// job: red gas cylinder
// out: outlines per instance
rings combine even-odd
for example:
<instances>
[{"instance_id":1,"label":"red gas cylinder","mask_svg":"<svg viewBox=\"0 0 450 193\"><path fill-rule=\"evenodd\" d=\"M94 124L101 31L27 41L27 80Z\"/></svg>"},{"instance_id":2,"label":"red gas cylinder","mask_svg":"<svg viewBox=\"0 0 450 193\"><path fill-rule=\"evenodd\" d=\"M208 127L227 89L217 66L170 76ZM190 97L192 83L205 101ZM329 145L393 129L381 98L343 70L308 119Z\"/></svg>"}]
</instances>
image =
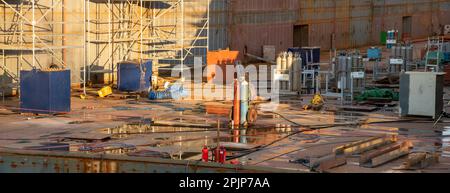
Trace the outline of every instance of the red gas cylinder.
<instances>
[{"instance_id":1,"label":"red gas cylinder","mask_svg":"<svg viewBox=\"0 0 450 193\"><path fill-rule=\"evenodd\" d=\"M220 163L224 164L226 160L226 149L224 147L220 147L219 152L219 163Z\"/></svg>"},{"instance_id":2,"label":"red gas cylinder","mask_svg":"<svg viewBox=\"0 0 450 193\"><path fill-rule=\"evenodd\" d=\"M209 150L206 145L205 145L202 150L202 159L204 162L208 162L209 156Z\"/></svg>"},{"instance_id":3,"label":"red gas cylinder","mask_svg":"<svg viewBox=\"0 0 450 193\"><path fill-rule=\"evenodd\" d=\"M220 153L219 152L220 149L218 148L216 148L212 151L213 157L214 162L219 162L220 159L219 158Z\"/></svg>"}]
</instances>

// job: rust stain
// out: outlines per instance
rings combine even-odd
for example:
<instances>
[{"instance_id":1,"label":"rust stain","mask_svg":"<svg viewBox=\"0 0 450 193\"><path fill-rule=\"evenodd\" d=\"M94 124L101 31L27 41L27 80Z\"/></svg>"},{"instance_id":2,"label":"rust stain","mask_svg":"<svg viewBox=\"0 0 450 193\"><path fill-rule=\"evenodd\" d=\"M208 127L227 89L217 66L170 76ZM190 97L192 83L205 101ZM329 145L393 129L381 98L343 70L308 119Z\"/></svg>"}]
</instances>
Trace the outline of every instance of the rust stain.
<instances>
[{"instance_id":1,"label":"rust stain","mask_svg":"<svg viewBox=\"0 0 450 193\"><path fill-rule=\"evenodd\" d=\"M55 163L54 167L55 173L60 173L60 168L59 164Z\"/></svg>"}]
</instances>

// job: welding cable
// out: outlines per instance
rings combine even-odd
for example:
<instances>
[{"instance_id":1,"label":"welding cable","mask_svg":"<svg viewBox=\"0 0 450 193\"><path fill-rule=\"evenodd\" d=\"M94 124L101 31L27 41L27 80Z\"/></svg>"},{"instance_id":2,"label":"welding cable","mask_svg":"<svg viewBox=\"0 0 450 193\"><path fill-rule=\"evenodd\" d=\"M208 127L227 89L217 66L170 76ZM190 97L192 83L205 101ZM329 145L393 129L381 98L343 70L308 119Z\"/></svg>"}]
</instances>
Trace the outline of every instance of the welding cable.
<instances>
[{"instance_id":1,"label":"welding cable","mask_svg":"<svg viewBox=\"0 0 450 193\"><path fill-rule=\"evenodd\" d=\"M290 137L306 131L311 131L309 130L301 130L297 131L281 138L273 141L268 144L258 147L256 147L252 149L247 150L242 154L228 158L226 159L229 160L239 158L250 154L255 152L260 151L267 148L268 147L278 142Z\"/></svg>"},{"instance_id":2,"label":"welding cable","mask_svg":"<svg viewBox=\"0 0 450 193\"><path fill-rule=\"evenodd\" d=\"M256 165L264 162L269 161L276 158L293 153L299 151L307 149L312 148L318 147L326 145L331 145L344 143L355 142L355 140L348 140L344 141L334 142L318 144L312 145L305 147L299 148L285 153L281 154L278 155L264 160L253 164L251 165Z\"/></svg>"},{"instance_id":3,"label":"welding cable","mask_svg":"<svg viewBox=\"0 0 450 193\"><path fill-rule=\"evenodd\" d=\"M285 139L303 132L317 130L331 128L335 127L335 124L329 124L331 125L315 126L308 126L310 127L305 126L306 129L300 130L286 136L279 139L275 140L268 144L262 146L247 150L245 150L249 152L243 152L245 153L236 156L230 157L228 160L234 159L245 156L255 152L263 150L272 145L276 143Z\"/></svg>"},{"instance_id":4,"label":"welding cable","mask_svg":"<svg viewBox=\"0 0 450 193\"><path fill-rule=\"evenodd\" d=\"M398 120L380 121L369 122L361 121L353 123L339 123L323 125L304 125L293 121L281 114L273 111L270 111L268 112L277 115L278 115L285 120L296 125L296 126L307 127L312 127L317 128L324 127L324 128L336 126L352 126L367 125L374 124L393 123L401 123L405 122L416 123L433 123L435 122L431 119L425 119L421 118L415 119L402 119ZM450 123L448 122L441 122L444 123Z\"/></svg>"},{"instance_id":5,"label":"welding cable","mask_svg":"<svg viewBox=\"0 0 450 193\"><path fill-rule=\"evenodd\" d=\"M306 125L298 123L293 121L281 114L273 111L270 111L268 112L279 116L285 120L297 126L314 129L325 128L341 126L356 126L364 124L362 122L348 123L336 123L332 124L318 125Z\"/></svg>"}]
</instances>

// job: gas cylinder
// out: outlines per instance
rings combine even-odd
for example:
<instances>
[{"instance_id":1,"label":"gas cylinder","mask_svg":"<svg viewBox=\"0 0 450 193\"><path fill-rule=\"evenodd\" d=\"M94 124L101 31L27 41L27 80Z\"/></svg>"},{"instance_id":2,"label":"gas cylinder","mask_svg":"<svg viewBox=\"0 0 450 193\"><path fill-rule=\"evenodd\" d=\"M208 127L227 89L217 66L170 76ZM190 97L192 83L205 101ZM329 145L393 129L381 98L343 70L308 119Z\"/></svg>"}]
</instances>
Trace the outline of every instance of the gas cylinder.
<instances>
[{"instance_id":1,"label":"gas cylinder","mask_svg":"<svg viewBox=\"0 0 450 193\"><path fill-rule=\"evenodd\" d=\"M293 69L291 69L293 62L293 54L292 52L288 52L287 55L286 70L292 71L291 70Z\"/></svg>"},{"instance_id":2,"label":"gas cylinder","mask_svg":"<svg viewBox=\"0 0 450 193\"><path fill-rule=\"evenodd\" d=\"M279 73L281 71L282 63L282 56L283 55L279 54L276 60L276 73Z\"/></svg>"},{"instance_id":3,"label":"gas cylinder","mask_svg":"<svg viewBox=\"0 0 450 193\"><path fill-rule=\"evenodd\" d=\"M226 150L222 145L219 149L219 163L220 163L224 164L226 160Z\"/></svg>"},{"instance_id":4,"label":"gas cylinder","mask_svg":"<svg viewBox=\"0 0 450 193\"><path fill-rule=\"evenodd\" d=\"M247 117L249 105L249 97L250 99L249 92L249 84L245 79L245 77L241 77L240 86L240 124L245 126L247 122Z\"/></svg>"},{"instance_id":5,"label":"gas cylinder","mask_svg":"<svg viewBox=\"0 0 450 193\"><path fill-rule=\"evenodd\" d=\"M291 80L292 82L293 74L293 54L292 52L288 52L287 57L287 69L289 76L289 80ZM288 87L288 90L292 90L293 88L292 89L293 84L291 82L290 87L289 89ZM286 89L287 87L289 85L286 85Z\"/></svg>"},{"instance_id":6,"label":"gas cylinder","mask_svg":"<svg viewBox=\"0 0 450 193\"><path fill-rule=\"evenodd\" d=\"M209 155L209 150L207 146L205 144L202 150L202 159L204 162L208 162L209 157L208 153Z\"/></svg>"},{"instance_id":7,"label":"gas cylinder","mask_svg":"<svg viewBox=\"0 0 450 193\"><path fill-rule=\"evenodd\" d=\"M220 148L218 147L217 146L213 152L213 157L215 162L220 162Z\"/></svg>"},{"instance_id":8,"label":"gas cylinder","mask_svg":"<svg viewBox=\"0 0 450 193\"><path fill-rule=\"evenodd\" d=\"M234 82L234 92L233 109L233 118L232 116L234 126L239 126L240 122L240 87L238 79L235 79Z\"/></svg>"},{"instance_id":9,"label":"gas cylinder","mask_svg":"<svg viewBox=\"0 0 450 193\"><path fill-rule=\"evenodd\" d=\"M281 70L283 71L287 69L287 53L285 52L282 53L281 64Z\"/></svg>"},{"instance_id":10,"label":"gas cylinder","mask_svg":"<svg viewBox=\"0 0 450 193\"><path fill-rule=\"evenodd\" d=\"M295 54L293 58L292 71L292 91L299 91L300 82L301 74L301 59L299 55Z\"/></svg>"}]
</instances>

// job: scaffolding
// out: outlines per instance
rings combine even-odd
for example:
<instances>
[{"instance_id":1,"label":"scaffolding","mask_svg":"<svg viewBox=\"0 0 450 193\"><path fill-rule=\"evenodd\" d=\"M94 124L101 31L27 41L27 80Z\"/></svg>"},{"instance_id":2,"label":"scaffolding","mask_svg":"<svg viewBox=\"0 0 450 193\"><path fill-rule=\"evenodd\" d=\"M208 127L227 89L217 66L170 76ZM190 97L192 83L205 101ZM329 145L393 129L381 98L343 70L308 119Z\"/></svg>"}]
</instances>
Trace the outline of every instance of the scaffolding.
<instances>
[{"instance_id":1,"label":"scaffolding","mask_svg":"<svg viewBox=\"0 0 450 193\"><path fill-rule=\"evenodd\" d=\"M108 82L114 82L114 75L117 69L117 63L121 61L130 60L136 60L140 62L151 60L156 67L166 65L180 64L185 65L186 61L194 61L189 59L197 56L206 57L206 53L208 49L209 9L210 0L202 0L185 2L185 0L165 0L161 1L149 0L86 0L86 15L87 31L86 50L88 69L88 80L91 80L91 74L109 74ZM185 9L191 10L188 17ZM199 10L199 14L195 14L195 10ZM195 52L197 49L204 50Z\"/></svg>"},{"instance_id":2,"label":"scaffolding","mask_svg":"<svg viewBox=\"0 0 450 193\"><path fill-rule=\"evenodd\" d=\"M27 69L40 69L47 68L52 65L57 65L63 68L71 68L74 83L79 81L84 87L91 77L91 73L98 73L109 74L110 82L114 83L114 75L117 69L116 63L125 60L152 60L156 66L183 64L193 64L193 57L203 57L205 62L209 44L208 37L210 0L187 1L181 0L85 0L78 1L60 0L0 0L0 13L3 18L0 22L0 69L17 83L17 89L20 81L20 70ZM70 49L83 49L81 54L72 54L70 58L66 54ZM69 17L77 19L77 21L68 21ZM70 61L70 65L66 64Z\"/></svg>"},{"instance_id":3,"label":"scaffolding","mask_svg":"<svg viewBox=\"0 0 450 193\"><path fill-rule=\"evenodd\" d=\"M11 90L11 95L13 89L19 90L20 84L20 70L43 69L55 66L62 68L72 68L67 64L66 51L74 49L83 49L84 45L82 41L75 43L67 42L65 40L77 38L83 39L85 35L82 30L78 33L66 33L67 26L74 27L73 23L84 27L84 17L79 18L75 21L70 21L66 20L66 6L64 0L0 0L0 4L3 18L0 22L0 59L1 63L0 67L3 72L2 77L2 94L6 89ZM78 74L79 82L85 82L85 76ZM8 77L8 82L5 84L5 77Z\"/></svg>"},{"instance_id":4,"label":"scaffolding","mask_svg":"<svg viewBox=\"0 0 450 193\"><path fill-rule=\"evenodd\" d=\"M65 30L68 25L77 24L84 26L84 19L81 18L77 21L69 21L65 20L65 5L64 0L0 0L0 4L3 18L0 22L0 45L1 63L0 68L4 71L4 75L8 76L16 82L15 87L19 88L20 76L20 71L24 69L41 69L56 65L62 68L68 68L66 61L65 52L69 49L85 48L83 44L79 45L67 43L66 39L77 37L82 39L85 33L65 33ZM6 62L14 59L17 66L12 69ZM80 81L84 82L84 78L80 76Z\"/></svg>"}]
</instances>

